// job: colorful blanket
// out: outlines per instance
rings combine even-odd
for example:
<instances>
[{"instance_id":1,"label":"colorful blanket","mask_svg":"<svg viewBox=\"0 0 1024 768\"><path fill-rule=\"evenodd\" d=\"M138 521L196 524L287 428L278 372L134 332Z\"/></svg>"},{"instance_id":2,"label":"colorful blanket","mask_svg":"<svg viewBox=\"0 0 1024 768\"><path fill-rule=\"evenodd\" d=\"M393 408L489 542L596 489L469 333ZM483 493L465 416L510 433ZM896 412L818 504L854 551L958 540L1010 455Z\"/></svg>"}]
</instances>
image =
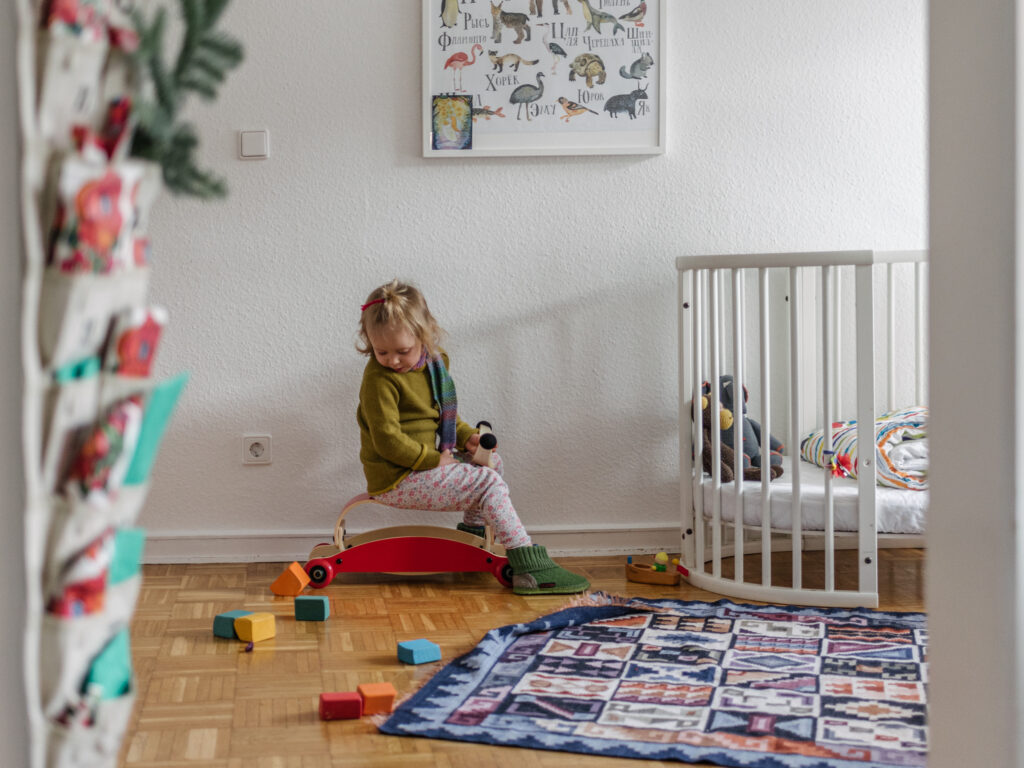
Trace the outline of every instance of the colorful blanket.
<instances>
[{"instance_id":1,"label":"colorful blanket","mask_svg":"<svg viewBox=\"0 0 1024 768\"><path fill-rule=\"evenodd\" d=\"M927 407L916 406L882 414L875 422L875 449L878 484L901 489L922 491L927 489ZM835 476L856 478L858 465L857 424L856 420L832 423L832 455L826 454L824 430L812 431L801 440L800 449L801 458L820 467L830 467ZM915 444L909 441L924 441Z\"/></svg>"},{"instance_id":2,"label":"colorful blanket","mask_svg":"<svg viewBox=\"0 0 1024 768\"><path fill-rule=\"evenodd\" d=\"M384 733L631 758L709 763L750 768L841 768L924 767L927 749L927 625L924 614L740 604L722 600L715 603L617 598L597 593L589 598L607 604L574 606L531 622L492 629L472 651L450 662L379 727Z\"/></svg>"}]
</instances>

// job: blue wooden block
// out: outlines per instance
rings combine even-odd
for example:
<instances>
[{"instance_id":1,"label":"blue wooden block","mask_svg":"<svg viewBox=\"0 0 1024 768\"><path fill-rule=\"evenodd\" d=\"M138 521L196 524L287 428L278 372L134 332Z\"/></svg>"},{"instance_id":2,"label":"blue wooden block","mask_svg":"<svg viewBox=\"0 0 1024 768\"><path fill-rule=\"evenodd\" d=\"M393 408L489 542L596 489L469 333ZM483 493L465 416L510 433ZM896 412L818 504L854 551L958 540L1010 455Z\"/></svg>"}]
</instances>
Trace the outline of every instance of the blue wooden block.
<instances>
[{"instance_id":1,"label":"blue wooden block","mask_svg":"<svg viewBox=\"0 0 1024 768\"><path fill-rule=\"evenodd\" d=\"M426 639L415 640L402 642L398 644L398 659L404 663L413 664L420 664L441 660L440 646Z\"/></svg>"},{"instance_id":2,"label":"blue wooden block","mask_svg":"<svg viewBox=\"0 0 1024 768\"><path fill-rule=\"evenodd\" d=\"M298 620L309 621L323 621L327 619L329 615L329 599L325 596L304 596L300 595L295 597L294 603L295 617Z\"/></svg>"},{"instance_id":3,"label":"blue wooden block","mask_svg":"<svg viewBox=\"0 0 1024 768\"><path fill-rule=\"evenodd\" d=\"M250 615L251 611L238 609L230 611L217 615L214 620L213 629L213 634L216 636L231 639L237 638L234 628L234 623L235 619L243 616Z\"/></svg>"}]
</instances>

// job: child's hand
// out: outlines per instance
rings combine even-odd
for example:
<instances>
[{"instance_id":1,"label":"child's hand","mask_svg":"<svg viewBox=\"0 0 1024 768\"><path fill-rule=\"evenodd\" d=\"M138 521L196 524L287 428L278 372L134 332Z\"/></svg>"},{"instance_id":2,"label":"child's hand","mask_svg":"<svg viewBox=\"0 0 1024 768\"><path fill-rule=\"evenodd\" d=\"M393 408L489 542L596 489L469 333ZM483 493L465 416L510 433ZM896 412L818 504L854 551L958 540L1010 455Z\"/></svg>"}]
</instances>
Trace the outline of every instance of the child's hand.
<instances>
[{"instance_id":1,"label":"child's hand","mask_svg":"<svg viewBox=\"0 0 1024 768\"><path fill-rule=\"evenodd\" d=\"M440 467L448 465L457 463L457 462L452 453L451 450L446 450L441 452L440 459L438 466Z\"/></svg>"},{"instance_id":2,"label":"child's hand","mask_svg":"<svg viewBox=\"0 0 1024 768\"><path fill-rule=\"evenodd\" d=\"M479 446L480 438L480 434L474 434L468 438L465 445L464 452L471 456L475 453Z\"/></svg>"}]
</instances>

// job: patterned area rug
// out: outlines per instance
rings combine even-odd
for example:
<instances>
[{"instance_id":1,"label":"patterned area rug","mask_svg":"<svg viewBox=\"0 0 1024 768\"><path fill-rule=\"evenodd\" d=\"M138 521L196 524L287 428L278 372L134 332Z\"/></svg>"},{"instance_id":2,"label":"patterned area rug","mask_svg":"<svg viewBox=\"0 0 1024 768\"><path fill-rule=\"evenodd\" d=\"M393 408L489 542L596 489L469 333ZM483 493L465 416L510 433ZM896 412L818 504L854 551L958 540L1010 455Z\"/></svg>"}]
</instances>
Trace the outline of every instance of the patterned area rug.
<instances>
[{"instance_id":1,"label":"patterned area rug","mask_svg":"<svg viewBox=\"0 0 1024 768\"><path fill-rule=\"evenodd\" d=\"M715 603L617 598L601 594L588 596L595 603L568 608L528 623L490 630L475 649L447 665L395 711L380 728L386 733L644 759L673 760L759 768L827 768L879 766L925 766L927 743L926 710L926 622L924 614L739 604L723 600Z\"/></svg>"}]
</instances>

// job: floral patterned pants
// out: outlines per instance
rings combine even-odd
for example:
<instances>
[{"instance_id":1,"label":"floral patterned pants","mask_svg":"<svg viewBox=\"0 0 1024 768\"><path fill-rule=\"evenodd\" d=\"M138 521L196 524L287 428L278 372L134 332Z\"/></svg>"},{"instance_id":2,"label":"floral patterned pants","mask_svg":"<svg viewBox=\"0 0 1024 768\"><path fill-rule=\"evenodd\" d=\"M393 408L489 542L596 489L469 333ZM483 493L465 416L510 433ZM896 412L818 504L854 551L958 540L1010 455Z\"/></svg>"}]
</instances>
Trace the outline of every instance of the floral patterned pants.
<instances>
[{"instance_id":1,"label":"floral patterned pants","mask_svg":"<svg viewBox=\"0 0 1024 768\"><path fill-rule=\"evenodd\" d=\"M489 524L494 530L496 541L508 549L531 545L531 540L511 503L508 488L502 476L503 465L500 456L494 453L495 469L462 462L432 469L412 472L393 489L373 498L393 508L432 511L463 511L463 522L469 525Z\"/></svg>"}]
</instances>

